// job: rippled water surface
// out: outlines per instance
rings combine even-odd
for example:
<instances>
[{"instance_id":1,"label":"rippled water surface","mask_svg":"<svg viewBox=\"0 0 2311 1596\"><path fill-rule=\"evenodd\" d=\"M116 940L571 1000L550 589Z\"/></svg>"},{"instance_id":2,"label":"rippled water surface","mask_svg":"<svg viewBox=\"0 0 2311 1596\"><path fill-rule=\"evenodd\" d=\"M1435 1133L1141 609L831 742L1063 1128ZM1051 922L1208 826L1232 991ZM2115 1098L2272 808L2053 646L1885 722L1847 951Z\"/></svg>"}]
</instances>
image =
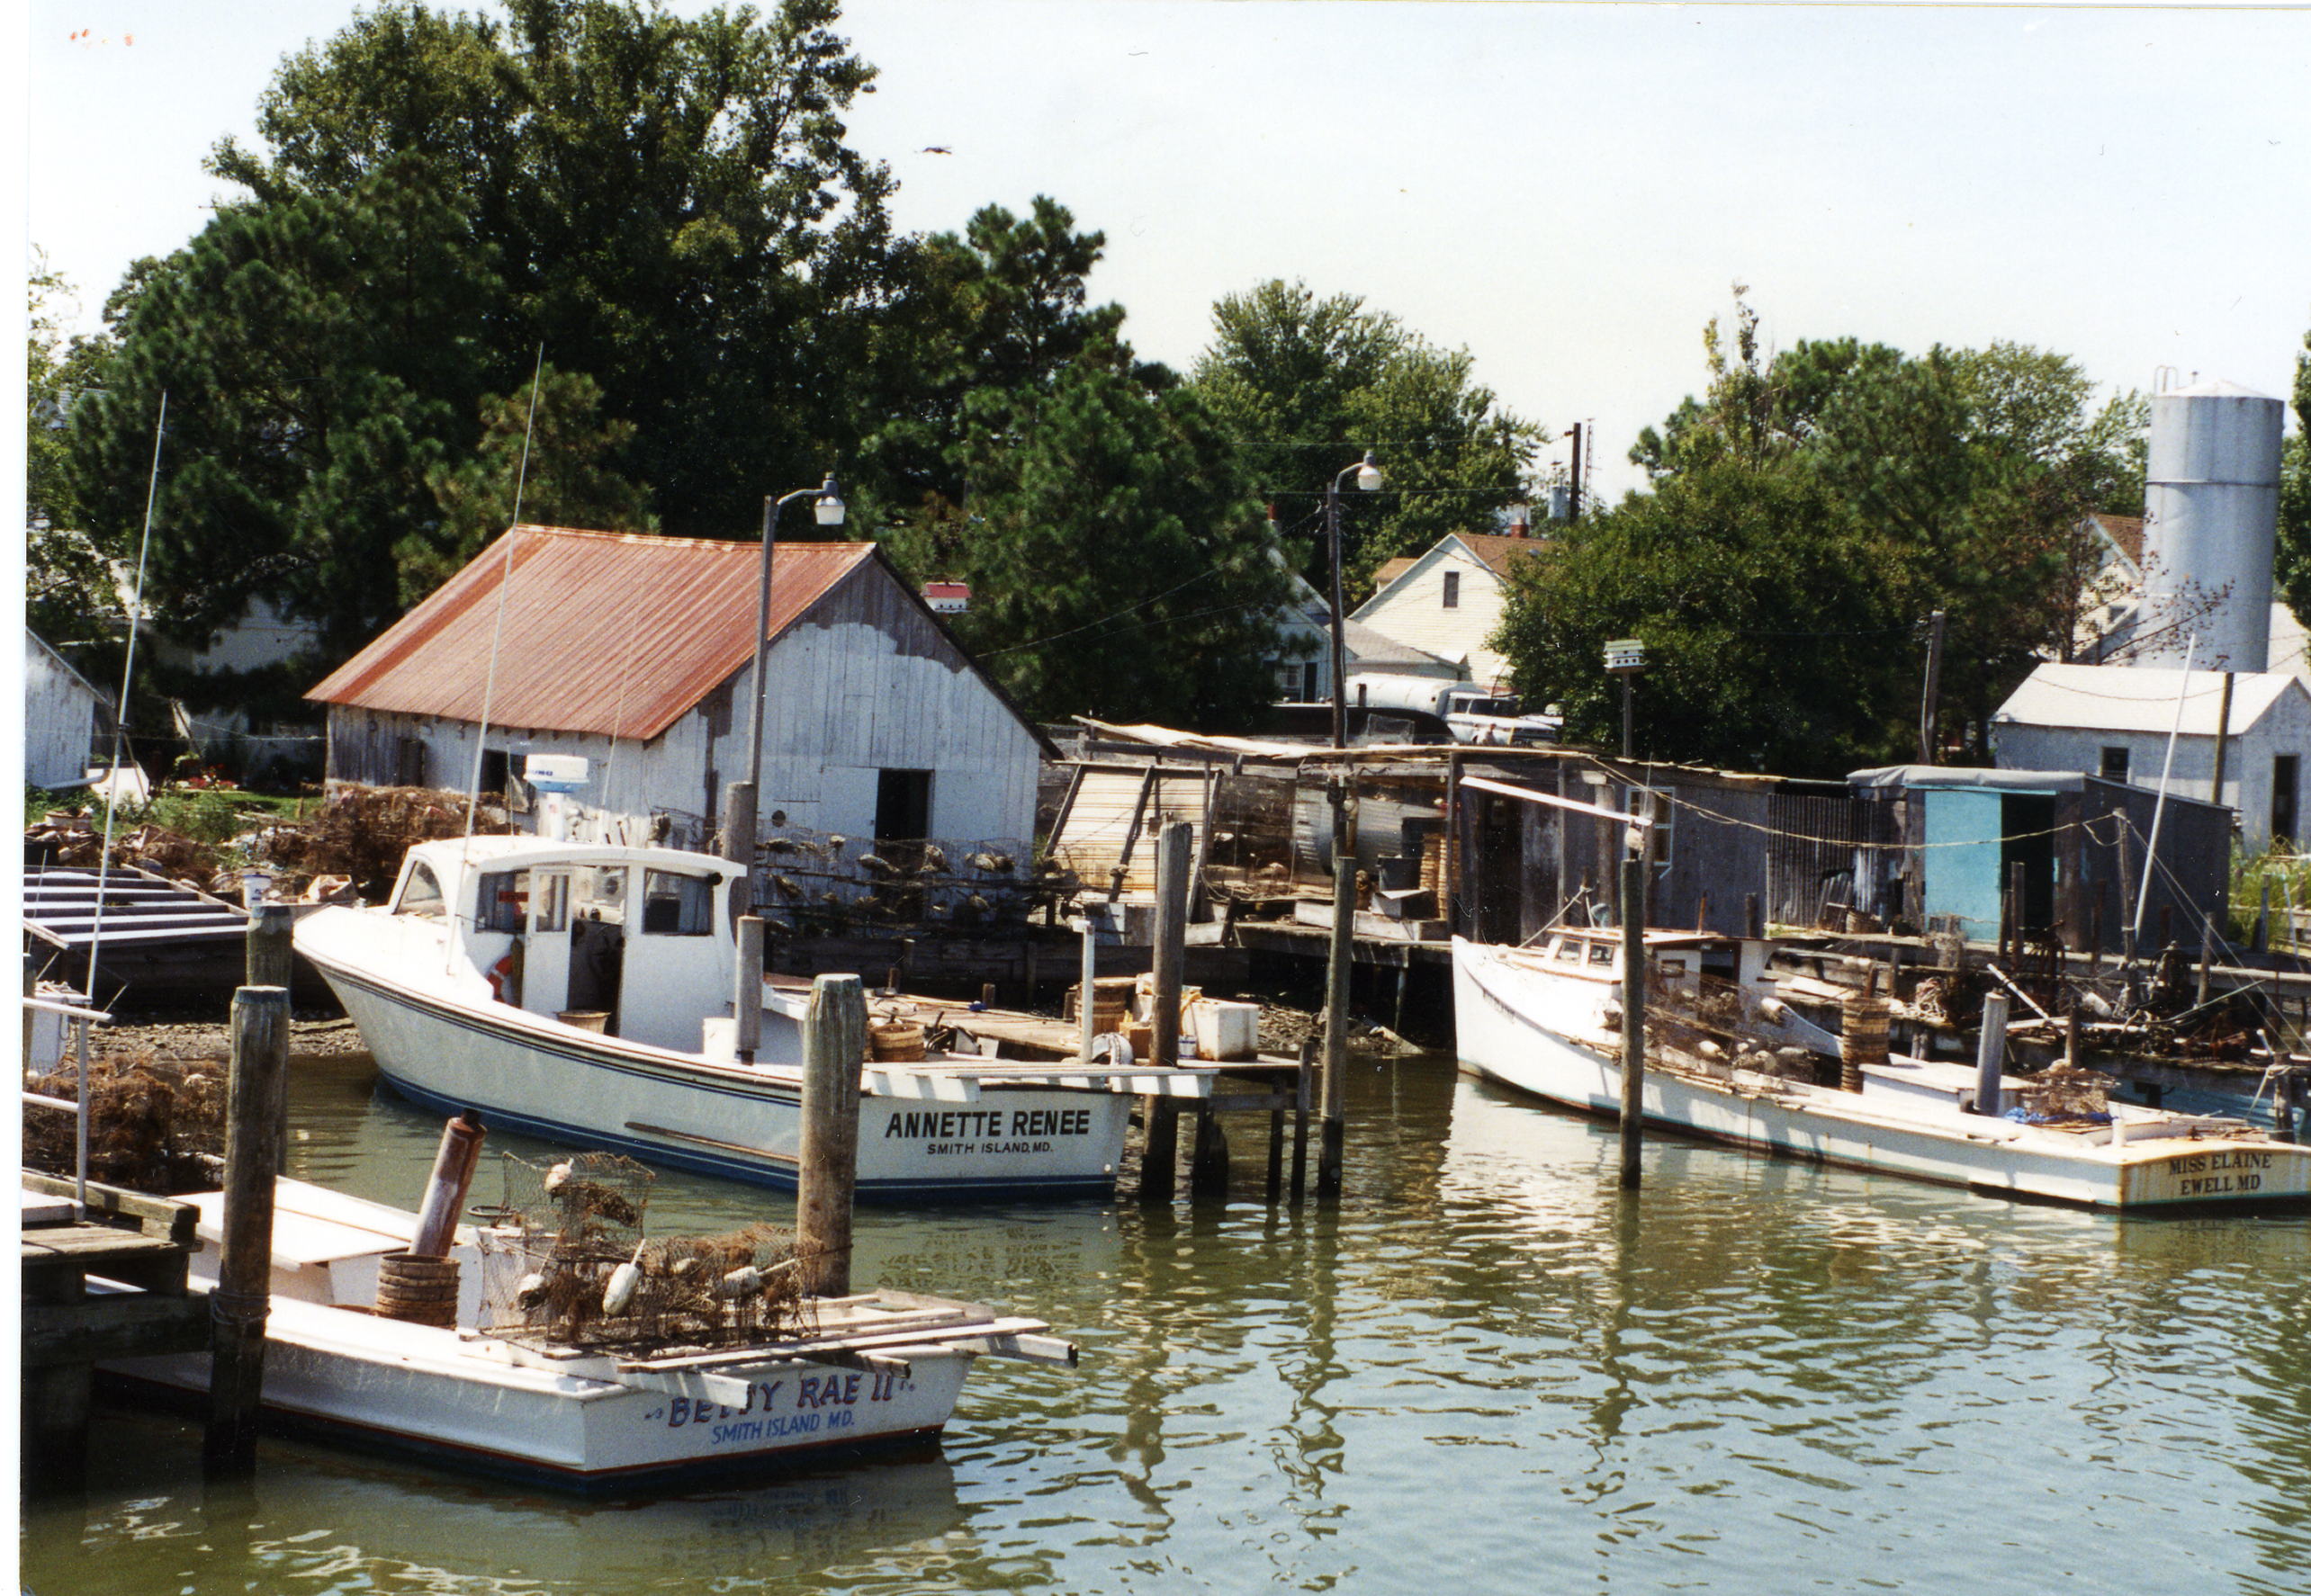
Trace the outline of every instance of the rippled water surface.
<instances>
[{"instance_id":1,"label":"rippled water surface","mask_svg":"<svg viewBox=\"0 0 2311 1596\"><path fill-rule=\"evenodd\" d=\"M1131 1592L1297 1590L1454 1596L1496 1592L2304 1592L2311 1590L2311 1224L2295 1218L2120 1222L1658 1141L1634 1200L1617 1190L1612 1132L1457 1079L1448 1060L1356 1066L1347 1200L1338 1211L1267 1209L1257 1190L1264 1121L1238 1134L1238 1193L1223 1207L862 1211L858 1279L977 1298L1048 1319L1084 1349L1078 1371L983 1360L942 1444L922 1454L653 1502L589 1504L299 1444L267 1441L253 1484L202 1485L196 1429L177 1417L114 1409L101 1415L88 1492L27 1506L23 1579L38 1596L158 1592ZM373 1092L365 1060L300 1062L295 1173L382 1199L413 1205L439 1122ZM652 1229L719 1229L788 1206L750 1188L671 1174L652 1197Z\"/></svg>"}]
</instances>

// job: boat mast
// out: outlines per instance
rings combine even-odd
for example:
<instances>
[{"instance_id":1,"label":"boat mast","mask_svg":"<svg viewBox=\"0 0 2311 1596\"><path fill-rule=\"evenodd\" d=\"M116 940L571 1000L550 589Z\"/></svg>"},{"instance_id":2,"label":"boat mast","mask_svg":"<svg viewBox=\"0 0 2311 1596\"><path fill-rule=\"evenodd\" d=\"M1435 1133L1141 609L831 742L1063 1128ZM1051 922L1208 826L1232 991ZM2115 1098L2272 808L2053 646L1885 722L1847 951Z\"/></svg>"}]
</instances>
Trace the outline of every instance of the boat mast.
<instances>
[{"instance_id":1,"label":"boat mast","mask_svg":"<svg viewBox=\"0 0 2311 1596\"><path fill-rule=\"evenodd\" d=\"M145 514L129 616L128 634L106 781L106 802L83 992L88 1008L97 1008L94 999L111 856L120 794L120 767L126 749L126 731L138 639L144 613L143 596L151 533L156 516L157 484L165 431L167 395L165 388L159 397ZM76 1202L85 1213L88 1174L91 1099L90 1022L82 1021L78 1028L76 1142Z\"/></svg>"}]
</instances>

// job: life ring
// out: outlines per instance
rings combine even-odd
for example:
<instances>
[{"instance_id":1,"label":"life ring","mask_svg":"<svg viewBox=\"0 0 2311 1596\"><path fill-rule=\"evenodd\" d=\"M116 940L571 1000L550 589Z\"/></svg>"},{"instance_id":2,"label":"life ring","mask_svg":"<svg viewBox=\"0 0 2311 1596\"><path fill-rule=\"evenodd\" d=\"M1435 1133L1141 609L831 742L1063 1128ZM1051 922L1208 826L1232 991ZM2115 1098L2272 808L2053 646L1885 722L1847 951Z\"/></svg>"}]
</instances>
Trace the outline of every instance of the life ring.
<instances>
[{"instance_id":1,"label":"life ring","mask_svg":"<svg viewBox=\"0 0 2311 1596\"><path fill-rule=\"evenodd\" d=\"M503 1001L506 984L513 975L515 962L514 953L510 950L486 972L486 975L491 990L493 1000Z\"/></svg>"}]
</instances>

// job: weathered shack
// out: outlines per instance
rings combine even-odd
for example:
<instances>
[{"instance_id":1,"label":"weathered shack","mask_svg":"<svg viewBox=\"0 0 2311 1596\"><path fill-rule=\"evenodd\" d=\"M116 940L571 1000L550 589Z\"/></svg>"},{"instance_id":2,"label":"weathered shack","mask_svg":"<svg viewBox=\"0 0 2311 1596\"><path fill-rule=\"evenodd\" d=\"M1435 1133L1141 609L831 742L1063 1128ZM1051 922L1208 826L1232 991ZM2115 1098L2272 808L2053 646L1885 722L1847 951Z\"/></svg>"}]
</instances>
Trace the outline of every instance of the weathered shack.
<instances>
[{"instance_id":1,"label":"weathered shack","mask_svg":"<svg viewBox=\"0 0 2311 1596\"><path fill-rule=\"evenodd\" d=\"M2053 937L2072 950L2120 951L2141 910L2140 945L2169 934L2196 947L2203 916L2226 913L2231 820L2227 808L2169 794L2162 816L2156 793L2081 773L1905 766L1857 773L1850 778L1857 802L1883 816L1866 825L1873 841L1857 849L1853 903L1884 922L1952 926L1974 941Z\"/></svg>"},{"instance_id":2,"label":"weathered shack","mask_svg":"<svg viewBox=\"0 0 2311 1596\"><path fill-rule=\"evenodd\" d=\"M741 778L747 756L760 545L527 525L517 526L307 695L328 705L330 780L383 785L466 785L480 740L481 783L526 811L518 779L525 754L576 754L590 760L580 819L605 834L640 831L689 847L706 843L727 783ZM1023 839L1032 835L1039 764L1049 746L871 542L783 542L775 550L759 813L766 831L806 830L859 838Z\"/></svg>"},{"instance_id":3,"label":"weathered shack","mask_svg":"<svg viewBox=\"0 0 2311 1596\"><path fill-rule=\"evenodd\" d=\"M86 781L91 766L99 731L110 726L111 697L87 681L49 644L28 629L25 632L24 702L25 782L40 788L67 788Z\"/></svg>"}]
</instances>

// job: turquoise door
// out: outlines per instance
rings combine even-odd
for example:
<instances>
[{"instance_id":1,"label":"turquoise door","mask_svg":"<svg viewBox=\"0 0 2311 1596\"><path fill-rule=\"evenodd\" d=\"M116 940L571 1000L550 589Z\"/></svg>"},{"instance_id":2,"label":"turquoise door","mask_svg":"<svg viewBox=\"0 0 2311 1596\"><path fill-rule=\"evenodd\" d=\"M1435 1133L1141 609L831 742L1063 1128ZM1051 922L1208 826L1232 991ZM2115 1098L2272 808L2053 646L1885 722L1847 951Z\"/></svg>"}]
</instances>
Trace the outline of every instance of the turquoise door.
<instances>
[{"instance_id":1,"label":"turquoise door","mask_svg":"<svg viewBox=\"0 0 2311 1596\"><path fill-rule=\"evenodd\" d=\"M2003 795L1996 791L1966 790L1930 790L1924 794L1926 813L1923 862L1925 910L1927 917L1956 916L1968 939L1996 940L2001 928L2001 875Z\"/></svg>"}]
</instances>

